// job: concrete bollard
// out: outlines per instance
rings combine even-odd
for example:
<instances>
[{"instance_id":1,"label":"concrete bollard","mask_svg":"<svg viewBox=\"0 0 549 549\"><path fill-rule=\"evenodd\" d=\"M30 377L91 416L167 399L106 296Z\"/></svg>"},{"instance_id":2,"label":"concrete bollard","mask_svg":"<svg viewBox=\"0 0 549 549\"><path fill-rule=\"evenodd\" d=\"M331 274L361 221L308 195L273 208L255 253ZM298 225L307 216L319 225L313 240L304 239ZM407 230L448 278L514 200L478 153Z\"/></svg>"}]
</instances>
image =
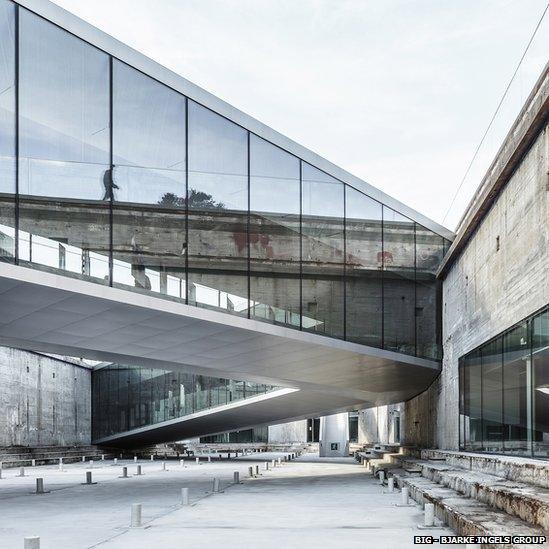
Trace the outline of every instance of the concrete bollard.
<instances>
[{"instance_id":1,"label":"concrete bollard","mask_svg":"<svg viewBox=\"0 0 549 549\"><path fill-rule=\"evenodd\" d=\"M251 478L255 477L254 476L253 467L251 466L249 467L248 468L248 476Z\"/></svg>"},{"instance_id":2,"label":"concrete bollard","mask_svg":"<svg viewBox=\"0 0 549 549\"><path fill-rule=\"evenodd\" d=\"M183 468L184 468L184 460L182 459L180 459L180 467Z\"/></svg>"},{"instance_id":3,"label":"concrete bollard","mask_svg":"<svg viewBox=\"0 0 549 549\"><path fill-rule=\"evenodd\" d=\"M36 467L36 461L37 460L33 459L31 461L31 467Z\"/></svg>"},{"instance_id":4,"label":"concrete bollard","mask_svg":"<svg viewBox=\"0 0 549 549\"><path fill-rule=\"evenodd\" d=\"M104 461L105 460L105 456L103 453L101 456L101 460Z\"/></svg>"},{"instance_id":5,"label":"concrete bollard","mask_svg":"<svg viewBox=\"0 0 549 549\"><path fill-rule=\"evenodd\" d=\"M117 465L118 459L119 458L114 458L114 465Z\"/></svg>"},{"instance_id":6,"label":"concrete bollard","mask_svg":"<svg viewBox=\"0 0 549 549\"><path fill-rule=\"evenodd\" d=\"M200 459L201 458L197 457L195 459L196 464L199 465L200 463Z\"/></svg>"},{"instance_id":7,"label":"concrete bollard","mask_svg":"<svg viewBox=\"0 0 549 549\"><path fill-rule=\"evenodd\" d=\"M44 494L44 485L43 478L36 478L36 494Z\"/></svg>"},{"instance_id":8,"label":"concrete bollard","mask_svg":"<svg viewBox=\"0 0 549 549\"><path fill-rule=\"evenodd\" d=\"M141 465L137 465L136 471L136 475L139 476L143 475L142 474L142 467Z\"/></svg>"},{"instance_id":9,"label":"concrete bollard","mask_svg":"<svg viewBox=\"0 0 549 549\"><path fill-rule=\"evenodd\" d=\"M260 465L256 465L255 468L255 475L258 476L260 475L259 466Z\"/></svg>"},{"instance_id":10,"label":"concrete bollard","mask_svg":"<svg viewBox=\"0 0 549 549\"><path fill-rule=\"evenodd\" d=\"M61 457L60 456L59 461L58 467L59 471L63 471L63 458Z\"/></svg>"},{"instance_id":11,"label":"concrete bollard","mask_svg":"<svg viewBox=\"0 0 549 549\"><path fill-rule=\"evenodd\" d=\"M25 537L24 540L24 549L40 549L40 538L37 536L31 536L29 537Z\"/></svg>"},{"instance_id":12,"label":"concrete bollard","mask_svg":"<svg viewBox=\"0 0 549 549\"><path fill-rule=\"evenodd\" d=\"M0 481L2 478L2 470L0 467Z\"/></svg>"},{"instance_id":13,"label":"concrete bollard","mask_svg":"<svg viewBox=\"0 0 549 549\"><path fill-rule=\"evenodd\" d=\"M92 468L93 470L94 466L94 460L90 460L89 463L90 468Z\"/></svg>"},{"instance_id":14,"label":"concrete bollard","mask_svg":"<svg viewBox=\"0 0 549 549\"><path fill-rule=\"evenodd\" d=\"M85 456L82 456L81 461L83 462L87 461L86 460Z\"/></svg>"},{"instance_id":15,"label":"concrete bollard","mask_svg":"<svg viewBox=\"0 0 549 549\"><path fill-rule=\"evenodd\" d=\"M154 461L154 455L151 454L150 459L150 461Z\"/></svg>"},{"instance_id":16,"label":"concrete bollard","mask_svg":"<svg viewBox=\"0 0 549 549\"><path fill-rule=\"evenodd\" d=\"M272 461L271 459L271 464L273 468L275 468L277 463L276 462L274 459Z\"/></svg>"},{"instance_id":17,"label":"concrete bollard","mask_svg":"<svg viewBox=\"0 0 549 549\"><path fill-rule=\"evenodd\" d=\"M426 527L430 527L434 526L434 504L432 503L425 503L424 508L424 526Z\"/></svg>"},{"instance_id":18,"label":"concrete bollard","mask_svg":"<svg viewBox=\"0 0 549 549\"><path fill-rule=\"evenodd\" d=\"M137 528L141 527L142 521L142 503L135 503L131 505L131 517L130 528Z\"/></svg>"},{"instance_id":19,"label":"concrete bollard","mask_svg":"<svg viewBox=\"0 0 549 549\"><path fill-rule=\"evenodd\" d=\"M182 488L181 489L181 505L185 506L189 505L189 489L188 487L184 487Z\"/></svg>"},{"instance_id":20,"label":"concrete bollard","mask_svg":"<svg viewBox=\"0 0 549 549\"><path fill-rule=\"evenodd\" d=\"M383 485L384 484L385 476L385 472L383 471L379 471L379 484Z\"/></svg>"},{"instance_id":21,"label":"concrete bollard","mask_svg":"<svg viewBox=\"0 0 549 549\"><path fill-rule=\"evenodd\" d=\"M120 460L121 459L123 459L123 455L121 452L119 455Z\"/></svg>"},{"instance_id":22,"label":"concrete bollard","mask_svg":"<svg viewBox=\"0 0 549 549\"><path fill-rule=\"evenodd\" d=\"M20 472L18 476L21 477L25 477L25 472L24 467L20 467Z\"/></svg>"},{"instance_id":23,"label":"concrete bollard","mask_svg":"<svg viewBox=\"0 0 549 549\"><path fill-rule=\"evenodd\" d=\"M136 464L138 460L137 456L134 456L134 461Z\"/></svg>"},{"instance_id":24,"label":"concrete bollard","mask_svg":"<svg viewBox=\"0 0 549 549\"><path fill-rule=\"evenodd\" d=\"M269 469L269 462L265 462L264 465L265 470L268 471Z\"/></svg>"},{"instance_id":25,"label":"concrete bollard","mask_svg":"<svg viewBox=\"0 0 549 549\"><path fill-rule=\"evenodd\" d=\"M233 482L236 484L240 484L239 476L239 472L237 471L236 470L233 474Z\"/></svg>"},{"instance_id":26,"label":"concrete bollard","mask_svg":"<svg viewBox=\"0 0 549 549\"><path fill-rule=\"evenodd\" d=\"M162 463L162 471L166 471L166 463L164 460Z\"/></svg>"},{"instance_id":27,"label":"concrete bollard","mask_svg":"<svg viewBox=\"0 0 549 549\"><path fill-rule=\"evenodd\" d=\"M409 488L407 487L402 487L401 494L401 505L409 505Z\"/></svg>"},{"instance_id":28,"label":"concrete bollard","mask_svg":"<svg viewBox=\"0 0 549 549\"><path fill-rule=\"evenodd\" d=\"M280 457L279 457L277 461L278 461L278 465L280 466L282 465L282 461Z\"/></svg>"},{"instance_id":29,"label":"concrete bollard","mask_svg":"<svg viewBox=\"0 0 549 549\"><path fill-rule=\"evenodd\" d=\"M86 481L84 484L88 485L95 484L97 484L92 481L92 472L90 471L86 471Z\"/></svg>"},{"instance_id":30,"label":"concrete bollard","mask_svg":"<svg viewBox=\"0 0 549 549\"><path fill-rule=\"evenodd\" d=\"M212 456L208 455L208 460L207 458L209 464L211 461L211 457Z\"/></svg>"},{"instance_id":31,"label":"concrete bollard","mask_svg":"<svg viewBox=\"0 0 549 549\"><path fill-rule=\"evenodd\" d=\"M127 466L124 466L122 469L122 474L120 478L128 478L128 470Z\"/></svg>"},{"instance_id":32,"label":"concrete bollard","mask_svg":"<svg viewBox=\"0 0 549 549\"><path fill-rule=\"evenodd\" d=\"M394 478L392 477L391 476L388 480L388 492L393 493L394 491Z\"/></svg>"},{"instance_id":33,"label":"concrete bollard","mask_svg":"<svg viewBox=\"0 0 549 549\"><path fill-rule=\"evenodd\" d=\"M213 477L213 492L216 493L220 492L220 482L219 478L215 477L214 479Z\"/></svg>"}]
</instances>

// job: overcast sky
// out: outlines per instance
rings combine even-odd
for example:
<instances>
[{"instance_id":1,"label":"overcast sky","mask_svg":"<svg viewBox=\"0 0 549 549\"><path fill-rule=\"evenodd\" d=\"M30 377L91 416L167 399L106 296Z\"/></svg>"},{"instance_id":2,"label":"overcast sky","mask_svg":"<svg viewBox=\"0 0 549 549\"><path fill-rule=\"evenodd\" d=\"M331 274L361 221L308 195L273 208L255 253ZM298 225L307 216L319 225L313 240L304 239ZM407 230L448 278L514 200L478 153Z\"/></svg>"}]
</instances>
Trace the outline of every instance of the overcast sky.
<instances>
[{"instance_id":1,"label":"overcast sky","mask_svg":"<svg viewBox=\"0 0 549 549\"><path fill-rule=\"evenodd\" d=\"M58 4L277 130L435 220L440 222L548 0L125 0L55 0ZM494 128L444 225L454 228L502 138L548 59L549 47L549 14L541 27Z\"/></svg>"}]
</instances>

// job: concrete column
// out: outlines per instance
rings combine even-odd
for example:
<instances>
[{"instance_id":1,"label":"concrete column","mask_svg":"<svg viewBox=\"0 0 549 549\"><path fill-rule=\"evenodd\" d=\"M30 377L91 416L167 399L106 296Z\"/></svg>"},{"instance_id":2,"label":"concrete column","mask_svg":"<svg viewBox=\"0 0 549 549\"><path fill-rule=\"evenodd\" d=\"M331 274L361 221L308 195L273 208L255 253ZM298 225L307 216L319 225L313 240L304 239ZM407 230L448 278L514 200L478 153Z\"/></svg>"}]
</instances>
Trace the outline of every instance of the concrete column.
<instances>
[{"instance_id":1,"label":"concrete column","mask_svg":"<svg viewBox=\"0 0 549 549\"><path fill-rule=\"evenodd\" d=\"M40 549L40 538L37 536L32 536L30 537L25 537L24 540L24 549Z\"/></svg>"},{"instance_id":2,"label":"concrete column","mask_svg":"<svg viewBox=\"0 0 549 549\"><path fill-rule=\"evenodd\" d=\"M434 526L434 504L430 503L425 503L424 508L424 526L426 527L430 527Z\"/></svg>"},{"instance_id":3,"label":"concrete column","mask_svg":"<svg viewBox=\"0 0 549 549\"><path fill-rule=\"evenodd\" d=\"M142 503L134 503L131 507L131 520L130 527L135 528L141 527L142 519Z\"/></svg>"},{"instance_id":4,"label":"concrete column","mask_svg":"<svg viewBox=\"0 0 549 549\"><path fill-rule=\"evenodd\" d=\"M320 440L319 449L319 453L320 457L345 457L349 455L349 425L348 412L325 416L320 418L320 429L319 436Z\"/></svg>"}]
</instances>

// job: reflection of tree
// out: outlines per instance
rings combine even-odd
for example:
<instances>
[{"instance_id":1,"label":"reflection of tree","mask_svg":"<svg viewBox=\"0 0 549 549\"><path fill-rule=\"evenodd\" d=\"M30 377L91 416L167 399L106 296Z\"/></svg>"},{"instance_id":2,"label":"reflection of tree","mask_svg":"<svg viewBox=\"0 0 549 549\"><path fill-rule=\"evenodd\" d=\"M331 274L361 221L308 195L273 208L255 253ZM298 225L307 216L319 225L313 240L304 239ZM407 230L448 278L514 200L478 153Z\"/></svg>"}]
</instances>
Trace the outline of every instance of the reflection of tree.
<instances>
[{"instance_id":1,"label":"reflection of tree","mask_svg":"<svg viewBox=\"0 0 549 549\"><path fill-rule=\"evenodd\" d=\"M221 202L216 202L210 194L190 188L189 191L189 208L198 209L225 209L225 204ZM162 197L158 204L164 207L176 208L185 207L186 198L170 192L166 192Z\"/></svg>"}]
</instances>

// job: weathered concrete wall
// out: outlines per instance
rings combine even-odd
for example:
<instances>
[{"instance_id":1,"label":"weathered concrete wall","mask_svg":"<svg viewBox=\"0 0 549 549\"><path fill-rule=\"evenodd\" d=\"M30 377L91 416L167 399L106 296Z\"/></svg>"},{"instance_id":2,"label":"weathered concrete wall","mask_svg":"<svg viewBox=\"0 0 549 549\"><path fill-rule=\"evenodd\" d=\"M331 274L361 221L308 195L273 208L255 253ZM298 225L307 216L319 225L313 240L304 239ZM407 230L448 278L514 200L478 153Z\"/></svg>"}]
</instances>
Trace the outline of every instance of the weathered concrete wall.
<instances>
[{"instance_id":1,"label":"weathered concrete wall","mask_svg":"<svg viewBox=\"0 0 549 549\"><path fill-rule=\"evenodd\" d=\"M393 405L376 407L359 411L358 422L358 442L362 444L365 443L393 443L397 441L398 435L395 429L395 420L396 416L400 417L401 432L400 437L401 442L404 442L404 434L403 427L406 423L404 405L402 403Z\"/></svg>"},{"instance_id":2,"label":"weathered concrete wall","mask_svg":"<svg viewBox=\"0 0 549 549\"><path fill-rule=\"evenodd\" d=\"M459 393L458 362L460 357L549 303L549 158L549 130L547 124L520 163L467 244L463 252L452 265L443 283L443 340L444 356L442 374L428 391L406 403L406 415L419 421L419 431L410 434L419 443L444 449L457 449L459 445L458 397Z\"/></svg>"},{"instance_id":3,"label":"weathered concrete wall","mask_svg":"<svg viewBox=\"0 0 549 549\"><path fill-rule=\"evenodd\" d=\"M307 442L307 421L306 419L275 425L268 426L268 442L273 443L280 443L303 442Z\"/></svg>"},{"instance_id":4,"label":"weathered concrete wall","mask_svg":"<svg viewBox=\"0 0 549 549\"><path fill-rule=\"evenodd\" d=\"M16 445L25 446L56 445L89 445L91 437L91 371L83 366L45 356L9 348L0 347L0 435L0 447Z\"/></svg>"}]
</instances>

